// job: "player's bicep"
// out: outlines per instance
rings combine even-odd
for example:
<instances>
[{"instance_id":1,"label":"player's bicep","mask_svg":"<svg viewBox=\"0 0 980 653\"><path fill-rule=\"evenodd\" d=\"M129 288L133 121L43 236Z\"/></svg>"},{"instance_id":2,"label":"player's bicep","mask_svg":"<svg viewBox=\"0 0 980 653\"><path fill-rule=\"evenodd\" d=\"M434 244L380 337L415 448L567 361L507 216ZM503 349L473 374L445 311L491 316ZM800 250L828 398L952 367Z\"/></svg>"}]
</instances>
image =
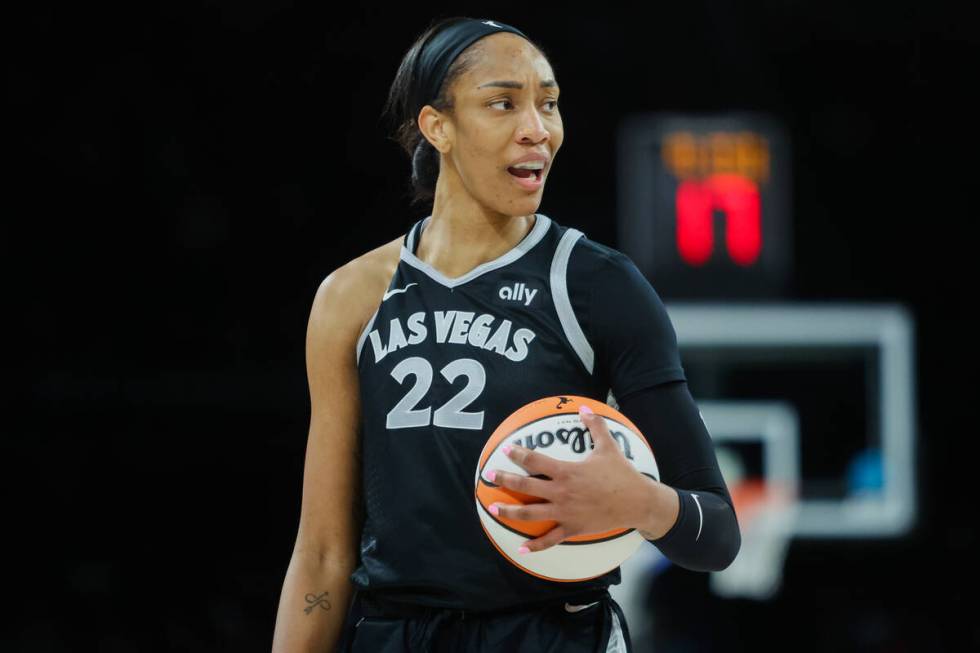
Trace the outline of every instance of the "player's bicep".
<instances>
[{"instance_id":1,"label":"player's bicep","mask_svg":"<svg viewBox=\"0 0 980 653\"><path fill-rule=\"evenodd\" d=\"M615 396L622 398L645 388L673 381L687 380L681 362L676 335L663 302L653 287L629 258L621 254L607 260L597 273L593 282L590 305L592 336L596 344L597 361Z\"/></svg>"},{"instance_id":2,"label":"player's bicep","mask_svg":"<svg viewBox=\"0 0 980 653\"><path fill-rule=\"evenodd\" d=\"M360 421L360 397L355 355L357 325L355 321L358 312L351 306L353 271L340 267L321 283L314 299L307 330L306 358L311 407L311 415L304 469L302 509L296 547L336 561L350 563L356 559L356 546L359 529L356 510L359 500L358 432Z\"/></svg>"}]
</instances>

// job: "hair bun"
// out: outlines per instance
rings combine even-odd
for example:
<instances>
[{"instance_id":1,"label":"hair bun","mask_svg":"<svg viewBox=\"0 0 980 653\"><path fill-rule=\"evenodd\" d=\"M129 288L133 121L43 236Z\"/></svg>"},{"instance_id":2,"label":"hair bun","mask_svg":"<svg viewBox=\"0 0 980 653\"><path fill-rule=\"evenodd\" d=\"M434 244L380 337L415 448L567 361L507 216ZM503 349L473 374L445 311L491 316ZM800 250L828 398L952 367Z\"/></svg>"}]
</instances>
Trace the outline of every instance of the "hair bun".
<instances>
[{"instance_id":1,"label":"hair bun","mask_svg":"<svg viewBox=\"0 0 980 653\"><path fill-rule=\"evenodd\" d=\"M412 182L415 188L434 194L436 180L438 179L439 165L439 153L428 140L422 137L415 148L412 159Z\"/></svg>"}]
</instances>

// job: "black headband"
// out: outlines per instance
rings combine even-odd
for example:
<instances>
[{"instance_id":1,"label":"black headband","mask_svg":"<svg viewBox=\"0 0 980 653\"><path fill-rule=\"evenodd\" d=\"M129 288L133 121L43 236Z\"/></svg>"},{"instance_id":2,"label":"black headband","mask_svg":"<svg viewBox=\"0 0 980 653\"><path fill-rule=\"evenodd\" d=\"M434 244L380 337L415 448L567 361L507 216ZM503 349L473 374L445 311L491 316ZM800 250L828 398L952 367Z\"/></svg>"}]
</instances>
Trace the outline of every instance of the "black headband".
<instances>
[{"instance_id":1,"label":"black headband","mask_svg":"<svg viewBox=\"0 0 980 653\"><path fill-rule=\"evenodd\" d=\"M443 29L432 37L423 47L416 61L416 92L412 99L411 109L415 118L423 107L435 100L447 71L457 56L474 42L485 36L500 32L511 32L529 40L525 34L516 28L496 21L467 19Z\"/></svg>"}]
</instances>

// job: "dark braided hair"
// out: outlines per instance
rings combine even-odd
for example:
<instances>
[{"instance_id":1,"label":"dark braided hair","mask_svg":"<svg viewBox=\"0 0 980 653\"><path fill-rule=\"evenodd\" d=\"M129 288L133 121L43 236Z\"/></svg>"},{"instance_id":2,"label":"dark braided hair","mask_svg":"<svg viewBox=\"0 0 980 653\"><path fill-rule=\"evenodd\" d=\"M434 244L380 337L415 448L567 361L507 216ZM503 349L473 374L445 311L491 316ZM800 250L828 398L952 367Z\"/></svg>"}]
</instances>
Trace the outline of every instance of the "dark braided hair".
<instances>
[{"instance_id":1,"label":"dark braided hair","mask_svg":"<svg viewBox=\"0 0 980 653\"><path fill-rule=\"evenodd\" d=\"M414 73L419 54L431 37L446 28L459 22L473 19L465 17L452 17L434 20L416 40L403 57L390 88L382 116L387 117L393 132L389 139L394 140L411 159L411 205L433 200L440 167L440 153L424 136L418 126L418 115L412 115L411 99L419 82ZM452 115L454 108L454 99L450 91L456 79L472 68L481 53L481 42L477 41L456 58L447 71L435 100L427 103L438 111ZM543 49L536 43L531 43L548 59Z\"/></svg>"}]
</instances>

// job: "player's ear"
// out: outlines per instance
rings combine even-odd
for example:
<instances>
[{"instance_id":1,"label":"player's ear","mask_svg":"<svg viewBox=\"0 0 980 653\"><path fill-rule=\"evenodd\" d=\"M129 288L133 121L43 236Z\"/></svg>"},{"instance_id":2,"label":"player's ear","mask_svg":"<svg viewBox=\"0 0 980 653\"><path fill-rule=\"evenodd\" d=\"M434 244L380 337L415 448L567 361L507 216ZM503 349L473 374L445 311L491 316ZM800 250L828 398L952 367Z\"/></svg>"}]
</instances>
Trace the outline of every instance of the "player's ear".
<instances>
[{"instance_id":1,"label":"player's ear","mask_svg":"<svg viewBox=\"0 0 980 653\"><path fill-rule=\"evenodd\" d=\"M418 126L423 135L436 150L443 154L448 153L451 148L452 127L447 115L439 112L428 104L421 109L418 119Z\"/></svg>"}]
</instances>

